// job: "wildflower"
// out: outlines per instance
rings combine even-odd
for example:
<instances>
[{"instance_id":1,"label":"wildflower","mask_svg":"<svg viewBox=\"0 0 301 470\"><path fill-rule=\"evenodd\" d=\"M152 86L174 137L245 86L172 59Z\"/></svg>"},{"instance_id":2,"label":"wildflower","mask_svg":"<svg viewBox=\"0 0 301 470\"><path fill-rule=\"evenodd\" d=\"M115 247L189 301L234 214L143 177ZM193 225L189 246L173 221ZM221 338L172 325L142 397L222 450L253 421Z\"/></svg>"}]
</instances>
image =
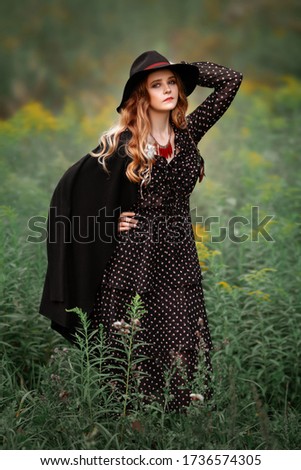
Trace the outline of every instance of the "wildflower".
<instances>
[{"instance_id":1,"label":"wildflower","mask_svg":"<svg viewBox=\"0 0 301 470\"><path fill-rule=\"evenodd\" d=\"M201 242L208 241L210 237L208 232L204 226L203 227L200 223L196 223L198 224L193 225L193 228L195 239L197 242Z\"/></svg>"},{"instance_id":2,"label":"wildflower","mask_svg":"<svg viewBox=\"0 0 301 470\"><path fill-rule=\"evenodd\" d=\"M59 394L59 398L64 401L65 400L68 398L69 394L66 390L62 390Z\"/></svg>"},{"instance_id":3,"label":"wildflower","mask_svg":"<svg viewBox=\"0 0 301 470\"><path fill-rule=\"evenodd\" d=\"M202 328L204 326L204 322L203 318L200 317L198 320L198 326L199 324Z\"/></svg>"},{"instance_id":4,"label":"wildflower","mask_svg":"<svg viewBox=\"0 0 301 470\"><path fill-rule=\"evenodd\" d=\"M258 297L257 298L265 301L269 301L270 299L270 294L264 293L263 291L259 290L254 290L256 291L251 291L246 294L252 296Z\"/></svg>"},{"instance_id":5,"label":"wildflower","mask_svg":"<svg viewBox=\"0 0 301 470\"><path fill-rule=\"evenodd\" d=\"M127 335L131 332L130 331L129 328L124 327L126 328L121 328L120 331L120 333Z\"/></svg>"},{"instance_id":6,"label":"wildflower","mask_svg":"<svg viewBox=\"0 0 301 470\"><path fill-rule=\"evenodd\" d=\"M229 284L225 281L220 281L222 282L218 282L217 285L219 285L223 288L229 292L233 289L232 288L230 284Z\"/></svg>"},{"instance_id":7,"label":"wildflower","mask_svg":"<svg viewBox=\"0 0 301 470\"><path fill-rule=\"evenodd\" d=\"M169 354L171 358L172 359L176 361L177 360L182 357L181 356L181 355L180 351L177 351L173 349L171 350L170 350ZM158 362L160 361L159 359Z\"/></svg>"},{"instance_id":8,"label":"wildflower","mask_svg":"<svg viewBox=\"0 0 301 470\"><path fill-rule=\"evenodd\" d=\"M190 395L191 400L194 401L199 401L204 402L204 396L200 394L196 394L192 393Z\"/></svg>"},{"instance_id":9,"label":"wildflower","mask_svg":"<svg viewBox=\"0 0 301 470\"><path fill-rule=\"evenodd\" d=\"M210 250L210 256L214 256L221 255L221 251L219 250Z\"/></svg>"},{"instance_id":10,"label":"wildflower","mask_svg":"<svg viewBox=\"0 0 301 470\"><path fill-rule=\"evenodd\" d=\"M51 380L55 382L59 382L60 380L60 376L55 374L51 374Z\"/></svg>"},{"instance_id":11,"label":"wildflower","mask_svg":"<svg viewBox=\"0 0 301 470\"><path fill-rule=\"evenodd\" d=\"M29 131L33 130L36 131L41 132L45 130L53 130L57 129L57 123L56 119L41 103L37 102L30 102L23 107L16 115L14 120L16 125L18 123L22 131Z\"/></svg>"},{"instance_id":12,"label":"wildflower","mask_svg":"<svg viewBox=\"0 0 301 470\"><path fill-rule=\"evenodd\" d=\"M131 326L122 319L121 321L115 321L112 326L116 329L120 331L122 333L128 334L131 327Z\"/></svg>"}]
</instances>

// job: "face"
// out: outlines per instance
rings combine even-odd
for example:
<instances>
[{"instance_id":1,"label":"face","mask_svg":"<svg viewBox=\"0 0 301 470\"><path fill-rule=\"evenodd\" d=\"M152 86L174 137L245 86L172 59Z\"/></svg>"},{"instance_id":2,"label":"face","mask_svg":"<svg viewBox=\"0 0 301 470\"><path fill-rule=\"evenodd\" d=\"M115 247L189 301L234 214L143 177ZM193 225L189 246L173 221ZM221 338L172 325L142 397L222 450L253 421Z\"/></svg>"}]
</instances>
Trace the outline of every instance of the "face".
<instances>
[{"instance_id":1,"label":"face","mask_svg":"<svg viewBox=\"0 0 301 470\"><path fill-rule=\"evenodd\" d=\"M150 73L147 78L146 87L149 94L150 102L150 108L154 110L159 112L170 111L176 107L178 99L178 88L176 78L173 73L171 69L163 69Z\"/></svg>"}]
</instances>

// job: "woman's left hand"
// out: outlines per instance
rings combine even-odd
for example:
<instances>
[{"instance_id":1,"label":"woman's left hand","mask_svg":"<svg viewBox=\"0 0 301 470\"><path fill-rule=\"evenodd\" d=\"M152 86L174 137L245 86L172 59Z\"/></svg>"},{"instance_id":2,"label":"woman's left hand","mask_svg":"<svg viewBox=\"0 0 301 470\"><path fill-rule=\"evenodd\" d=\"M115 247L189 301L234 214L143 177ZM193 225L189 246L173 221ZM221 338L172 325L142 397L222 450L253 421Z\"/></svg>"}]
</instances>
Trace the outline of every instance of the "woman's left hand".
<instances>
[{"instance_id":1,"label":"woman's left hand","mask_svg":"<svg viewBox=\"0 0 301 470\"><path fill-rule=\"evenodd\" d=\"M122 212L119 217L118 222L118 230L119 232L124 231L126 231L137 226L138 222L137 220L132 217L136 216L134 212Z\"/></svg>"}]
</instances>

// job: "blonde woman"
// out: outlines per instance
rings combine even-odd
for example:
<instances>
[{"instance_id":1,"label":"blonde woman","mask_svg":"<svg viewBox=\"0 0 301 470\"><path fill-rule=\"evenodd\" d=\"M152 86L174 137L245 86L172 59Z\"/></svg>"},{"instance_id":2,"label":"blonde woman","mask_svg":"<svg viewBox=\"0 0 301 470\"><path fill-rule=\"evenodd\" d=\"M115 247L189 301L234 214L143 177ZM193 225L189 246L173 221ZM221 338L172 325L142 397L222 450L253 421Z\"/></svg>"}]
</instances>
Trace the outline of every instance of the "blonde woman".
<instances>
[{"instance_id":1,"label":"blonde woman","mask_svg":"<svg viewBox=\"0 0 301 470\"><path fill-rule=\"evenodd\" d=\"M71 340L76 324L73 316L64 309L79 306L89 313L93 328L103 323L108 341L113 345L118 322L126 319L126 307L136 292L140 294L147 313L142 317L139 338L146 343L143 353L147 358L140 367L144 374L140 387L147 400L163 401L166 372L170 373L170 400L168 406L169 411L185 411L193 398L202 398L198 390L192 390L191 385L201 353L204 357L208 380L211 370L210 351L212 347L202 287L202 275L195 244L190 217L189 197L197 182L201 182L204 175L204 162L197 149L197 145L206 132L213 126L229 107L241 83L241 73L210 62L172 63L156 51L147 51L140 55L132 64L121 102L117 109L120 115L118 124L102 136L99 146L70 168L60 181L54 193L49 216L48 267L40 312L52 320L52 327ZM187 115L187 98L198 85L215 89L191 114ZM211 393L209 384L205 382L204 397L209 398Z\"/></svg>"}]
</instances>

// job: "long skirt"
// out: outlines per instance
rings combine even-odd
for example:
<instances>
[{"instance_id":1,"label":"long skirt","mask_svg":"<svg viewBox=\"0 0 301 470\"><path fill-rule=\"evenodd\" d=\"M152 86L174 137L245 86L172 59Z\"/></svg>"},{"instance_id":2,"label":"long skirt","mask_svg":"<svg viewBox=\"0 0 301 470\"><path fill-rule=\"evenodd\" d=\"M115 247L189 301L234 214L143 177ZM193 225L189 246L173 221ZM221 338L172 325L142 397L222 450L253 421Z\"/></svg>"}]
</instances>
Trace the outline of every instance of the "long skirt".
<instances>
[{"instance_id":1,"label":"long skirt","mask_svg":"<svg viewBox=\"0 0 301 470\"><path fill-rule=\"evenodd\" d=\"M207 399L211 398L210 376L212 369L210 354L212 343L209 330L202 286L197 284L169 288L159 288L155 290L140 293L141 298L145 312L139 321L139 327L133 338L137 345L135 351L136 356L140 354L143 359L136 364L137 370L140 374L139 385L139 392L143 394L145 404L155 400L168 411L185 411L195 397ZM91 321L93 329L97 329L101 323L108 342L116 353L116 371L118 368L118 357L120 349L122 334L129 334L129 329L132 325L129 316L129 305L136 293L130 290L120 289L103 284L97 294L93 310L91 314ZM201 386L195 384L197 370L202 370L203 377L202 392L192 387Z\"/></svg>"}]
</instances>

